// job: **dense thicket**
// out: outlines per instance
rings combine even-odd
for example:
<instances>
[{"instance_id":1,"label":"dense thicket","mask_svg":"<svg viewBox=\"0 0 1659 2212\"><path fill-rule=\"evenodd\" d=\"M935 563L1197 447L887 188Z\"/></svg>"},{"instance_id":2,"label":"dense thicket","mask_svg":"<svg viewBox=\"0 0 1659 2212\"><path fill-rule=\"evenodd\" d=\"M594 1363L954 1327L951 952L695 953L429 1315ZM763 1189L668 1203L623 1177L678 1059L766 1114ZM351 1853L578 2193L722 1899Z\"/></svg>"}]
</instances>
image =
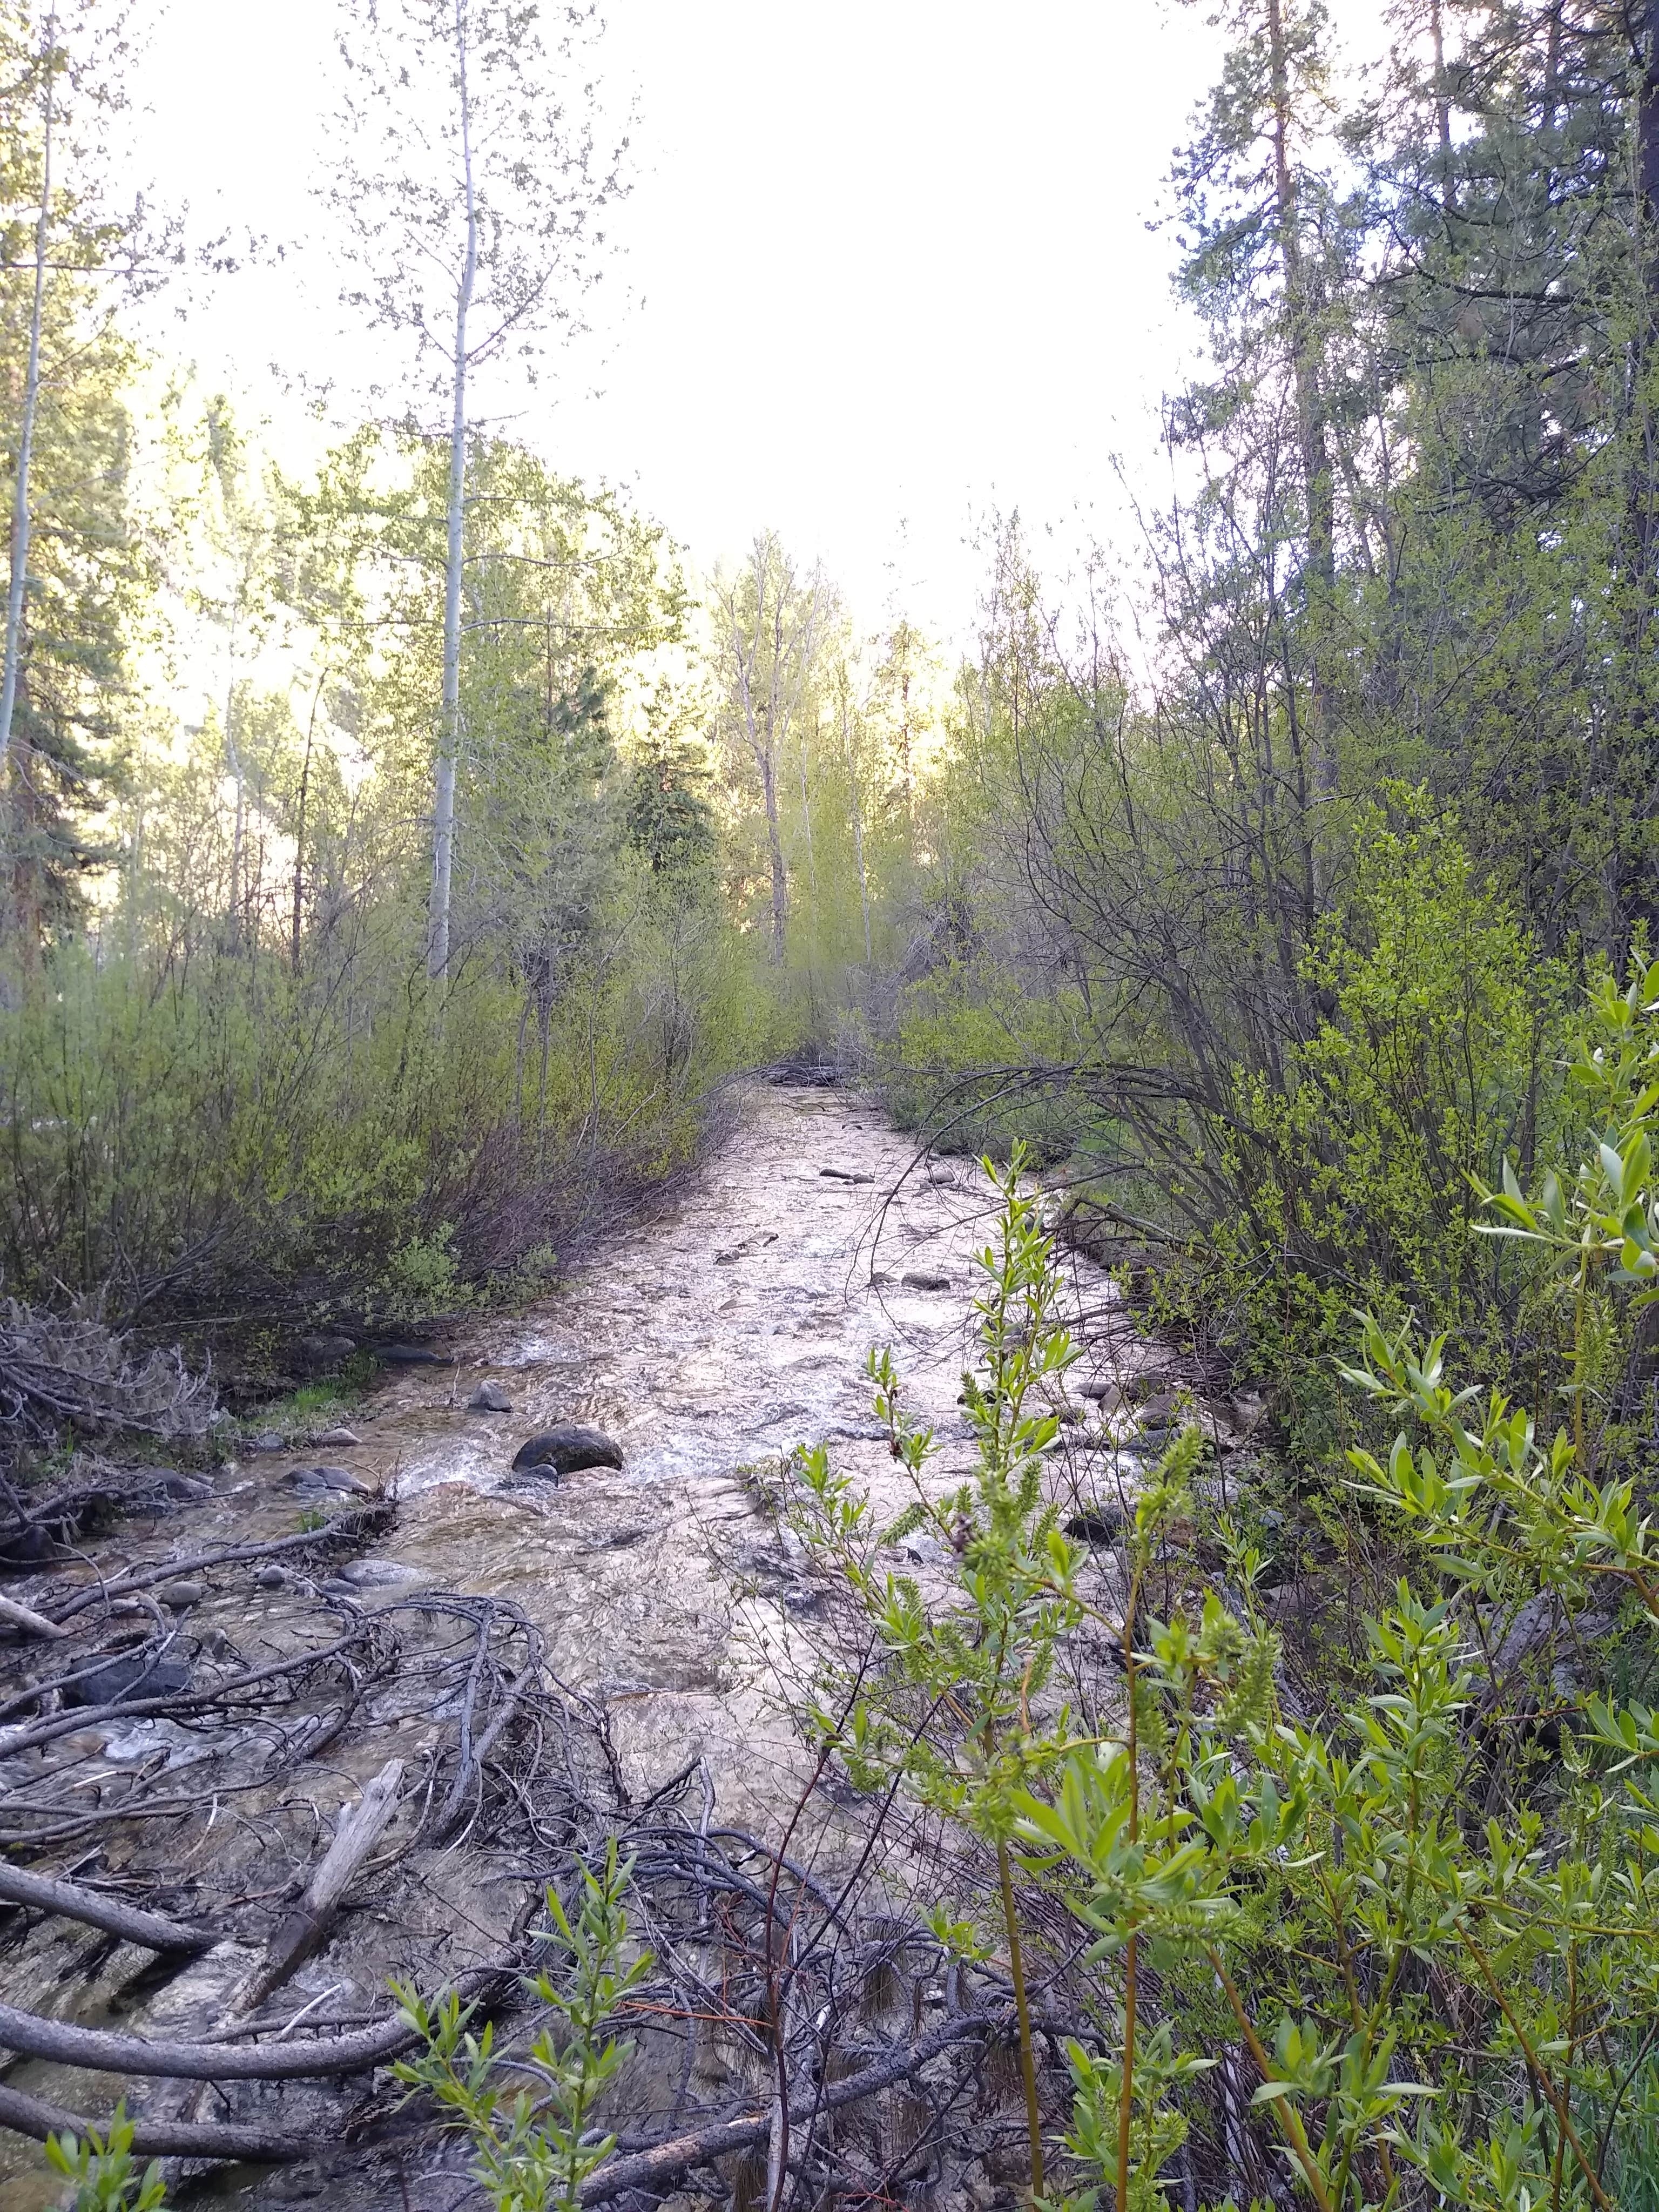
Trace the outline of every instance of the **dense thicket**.
<instances>
[{"instance_id":1,"label":"dense thicket","mask_svg":"<svg viewBox=\"0 0 1659 2212\"><path fill-rule=\"evenodd\" d=\"M1166 401L1172 500L1148 520L1136 647L1096 563L1081 590L1052 591L1011 522L994 542L974 652L952 672L901 614L864 634L826 575L770 532L702 579L646 515L501 425L601 258L598 222L622 177L565 93L581 9L547 21L525 0L346 7L343 298L384 337L387 391L307 461L137 343L123 308L183 247L112 191L101 157L122 100L121 20L96 0L0 0L0 452L12 521L0 703L0 1290L60 1312L83 1297L168 1336L234 1331L247 1365L325 1316L381 1328L544 1283L572 1249L696 1158L730 1078L793 1054L837 1054L942 1145L1010 1154L963 1400L975 1471L944 1498L889 1356L872 1354L881 1421L915 1501L887 1528L822 1448L749 1474L799 1539L816 1676L789 1686L815 1754L871 1835L907 1796L928 1819L878 1961L921 1944L950 2012L975 1972L1007 1991L972 2027L1017 2042L1032 2202L1069 2097L1063 2204L1145 2211L1205 2182L1338 2208L1630 2206L1656 2201L1659 1567L1651 1525L1659 1304L1659 5L1653 0L1397 0L1387 52L1341 66L1320 0L1222 0L1220 71L1172 168L1178 283L1206 337L1205 371ZM588 2091L620 2068L603 2021L631 1979L614 1850L574 1933L574 1985L540 1984L569 2034L537 2047L546 2103L502 2105L453 2006L405 2072L471 2130L495 2201L566 2203L606 2150L586 2128ZM1169 1337L1158 1366L1209 1389L1208 1442L1164 1391L1158 1459L1141 1371L1073 1401L1059 1267L1033 1163ZM837 2081L790 1923L775 1958L775 1879L741 2025L776 2076L769 2202L851 2169L788 2166L790 2116ZM939 1850L975 1894L914 1910Z\"/></svg>"},{"instance_id":2,"label":"dense thicket","mask_svg":"<svg viewBox=\"0 0 1659 2212\"><path fill-rule=\"evenodd\" d=\"M347 432L318 465L286 473L226 403L160 374L120 334L132 269L166 261L143 216L115 208L84 142L118 95L118 59L94 3L53 19L10 13L4 157L26 209L54 153L46 223L14 221L2 278L13 507L28 514L7 754L9 1270L19 1289L117 1281L125 1303L245 1310L452 1294L567 1242L607 1198L684 1160L724 1073L805 1042L874 1059L896 1104L965 1142L1021 1131L1164 1261L1161 1291L1322 1434L1325 1360L1357 1296L1443 1319L1502 1363L1550 1328L1469 1230L1470 1180L1552 1138L1563 1008L1597 962L1620 968L1655 911L1653 412L1659 113L1648 17L1632 7L1424 0L1366 71L1340 70L1325 11L1302 0L1236 0L1220 76L1172 170L1179 282L1207 334L1206 374L1169 398L1165 429L1180 495L1146 532L1155 652L1127 655L1104 592L1050 598L1011 524L995 544L974 657L953 676L902 617L861 635L828 579L769 534L698 587L649 522L492 431L471 395L592 274L591 219L611 191L578 116L548 124L560 214L538 228L422 184L420 207L492 316L477 359L442 352L430 301L402 294L378 205L412 222L392 134L360 204L346 297L410 331L404 428Z\"/></svg>"},{"instance_id":3,"label":"dense thicket","mask_svg":"<svg viewBox=\"0 0 1659 2212\"><path fill-rule=\"evenodd\" d=\"M1168 399L1165 431L1180 497L1149 526L1146 554L1158 634L1152 680L1131 673L1111 605L1050 602L1012 530L1004 535L984 608L978 663L958 683L931 890L951 916L948 957L902 1000L894 1046L903 1097L919 1112L940 1074L964 1129L1021 1125L1182 1278L1170 1289L1322 1433L1327 1356L1361 1298L1433 1316L1499 1364L1547 1324L1469 1230L1472 1176L1533 1159L1558 1110L1561 1012L1576 981L1650 933L1656 895L1652 518L1659 106L1649 11L1631 6L1434 0L1395 13L1395 45L1366 72L1339 72L1326 10L1293 0L1237 0L1219 79L1172 172L1182 286L1207 333L1208 374Z\"/></svg>"}]
</instances>

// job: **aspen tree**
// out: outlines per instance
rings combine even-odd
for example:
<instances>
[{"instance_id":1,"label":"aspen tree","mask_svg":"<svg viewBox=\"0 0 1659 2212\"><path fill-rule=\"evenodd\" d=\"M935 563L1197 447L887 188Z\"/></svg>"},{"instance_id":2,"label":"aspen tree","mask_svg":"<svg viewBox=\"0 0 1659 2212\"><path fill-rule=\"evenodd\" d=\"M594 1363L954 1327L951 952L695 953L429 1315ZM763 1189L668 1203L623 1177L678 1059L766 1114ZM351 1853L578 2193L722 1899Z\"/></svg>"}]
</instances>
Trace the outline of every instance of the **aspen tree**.
<instances>
[{"instance_id":1,"label":"aspen tree","mask_svg":"<svg viewBox=\"0 0 1659 2212\"><path fill-rule=\"evenodd\" d=\"M428 967L434 980L446 976L450 963L457 760L462 740L460 667L468 455L483 422L479 380L485 373L532 382L555 332L575 326L577 298L598 276L601 212L620 192L626 140L603 155L596 143L596 87L566 80L582 39L596 25L591 9L561 10L550 19L531 0L347 0L340 48L346 79L329 204L342 227L354 274L342 301L400 343L403 412L425 435L447 442L448 459L441 695L436 733Z\"/></svg>"}]
</instances>

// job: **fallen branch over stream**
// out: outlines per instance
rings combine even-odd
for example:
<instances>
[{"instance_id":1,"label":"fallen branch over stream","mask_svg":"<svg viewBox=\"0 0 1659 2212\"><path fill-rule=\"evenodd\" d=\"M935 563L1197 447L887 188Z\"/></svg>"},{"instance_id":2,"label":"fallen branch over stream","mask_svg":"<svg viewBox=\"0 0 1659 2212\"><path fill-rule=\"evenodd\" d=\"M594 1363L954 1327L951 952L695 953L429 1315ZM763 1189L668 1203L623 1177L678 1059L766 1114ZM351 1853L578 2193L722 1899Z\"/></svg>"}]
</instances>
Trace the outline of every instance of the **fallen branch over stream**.
<instances>
[{"instance_id":1,"label":"fallen branch over stream","mask_svg":"<svg viewBox=\"0 0 1659 2212\"><path fill-rule=\"evenodd\" d=\"M256 2126L220 2123L183 2123L139 2118L132 2120L134 2152L141 2157L178 2156L199 2160L228 2160L290 2164L314 2156L319 2148L315 2136L295 2136ZM107 2119L91 2118L0 2084L0 2125L41 2143L52 2135L72 2135L82 2140L107 2129Z\"/></svg>"},{"instance_id":2,"label":"fallen branch over stream","mask_svg":"<svg viewBox=\"0 0 1659 2212\"><path fill-rule=\"evenodd\" d=\"M0 1902L56 1914L161 1952L198 1953L210 1948L219 1939L218 1936L128 1905L73 1882L54 1880L0 1861Z\"/></svg>"},{"instance_id":3,"label":"fallen branch over stream","mask_svg":"<svg viewBox=\"0 0 1659 2212\"><path fill-rule=\"evenodd\" d=\"M769 2136L775 2122L770 2106L764 2111L720 2122L616 2159L592 2176L580 2188L583 2206L605 2202L626 2191L656 2187L720 2156L755 2144ZM853 2075L792 2100L789 2109L789 2123L810 2125L821 2116L852 2106L915 2075L952 2045L984 2037L1012 2022L985 2013L956 2017L908 2048L894 2052Z\"/></svg>"},{"instance_id":4,"label":"fallen branch over stream","mask_svg":"<svg viewBox=\"0 0 1659 2212\"><path fill-rule=\"evenodd\" d=\"M33 2057L90 2070L132 2077L200 2081L280 2081L331 2078L366 2071L413 2048L421 2039L398 2015L366 2031L262 2047L238 2047L224 2042L201 2044L135 2038L52 2021L0 2002L0 2045ZM465 1999L510 1973L515 1962L508 1960L461 1975L453 1987Z\"/></svg>"},{"instance_id":5,"label":"fallen branch over stream","mask_svg":"<svg viewBox=\"0 0 1659 2212\"><path fill-rule=\"evenodd\" d=\"M152 1951L152 1990L193 1959L168 2028L128 2035L0 2003L0 2045L21 2057L149 2085L132 2120L139 2155L295 2162L363 2155L386 2141L432 2142L436 2116L374 2074L420 2043L401 2015L382 2016L391 1978L484 2006L502 2063L533 2077L533 2036L546 2017L524 1977L534 1919L550 1887L570 1906L611 1844L630 1863L629 1932L655 1960L628 2008L638 2029L634 2134L583 2189L584 2205L653 2189L761 2143L807 2191L900 2200L939 2141L996 2142L996 2094L986 2075L1009 2008L992 1974L975 1984L896 1904L877 1849L889 1810L838 1800L839 1842L781 1848L716 1820L714 1773L701 1759L635 1798L611 1740L606 1707L558 1680L538 1626L510 1600L445 1589L394 1595L338 1565L389 1528L396 1508L380 1503L284 1539L181 1551L31 1596L50 1626L0 1710L0 1901L68 1923L9 1922L9 1965L27 1945L38 1988L69 1987L111 1955L76 1936L86 1928ZM38 2139L107 2122L3 2087L0 2125ZM214 1585L213 1629L192 1633L204 1595L179 1610L149 1593L186 1577ZM328 1960L319 1983L267 2014L265 2001L314 1954ZM918 2120L895 2158L884 2092ZM494 1893L474 1888L464 1915L447 1901L483 1866ZM470 1920L477 1948L447 1956ZM101 1862L99 1888L74 1878Z\"/></svg>"}]
</instances>

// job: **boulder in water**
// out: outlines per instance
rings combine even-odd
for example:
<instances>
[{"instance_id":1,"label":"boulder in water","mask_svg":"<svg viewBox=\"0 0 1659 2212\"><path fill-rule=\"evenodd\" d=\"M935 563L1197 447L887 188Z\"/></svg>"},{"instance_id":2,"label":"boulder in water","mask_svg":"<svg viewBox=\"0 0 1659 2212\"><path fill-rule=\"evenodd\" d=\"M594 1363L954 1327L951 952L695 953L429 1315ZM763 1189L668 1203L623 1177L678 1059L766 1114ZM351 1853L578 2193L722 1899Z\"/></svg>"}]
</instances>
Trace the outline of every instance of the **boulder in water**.
<instances>
[{"instance_id":1,"label":"boulder in water","mask_svg":"<svg viewBox=\"0 0 1659 2212\"><path fill-rule=\"evenodd\" d=\"M191 1667L180 1657L143 1650L112 1656L79 1680L64 1683L62 1692L65 1704L95 1706L177 1694L191 1687Z\"/></svg>"},{"instance_id":2,"label":"boulder in water","mask_svg":"<svg viewBox=\"0 0 1659 2212\"><path fill-rule=\"evenodd\" d=\"M499 1383L486 1380L481 1382L467 1402L468 1410L493 1413L507 1413L513 1410L511 1399L505 1389Z\"/></svg>"},{"instance_id":3,"label":"boulder in water","mask_svg":"<svg viewBox=\"0 0 1659 2212\"><path fill-rule=\"evenodd\" d=\"M346 1495L368 1495L370 1486L349 1469L331 1466L295 1468L286 1479L289 1486L302 1494L320 1495L330 1492Z\"/></svg>"},{"instance_id":4,"label":"boulder in water","mask_svg":"<svg viewBox=\"0 0 1659 2212\"><path fill-rule=\"evenodd\" d=\"M596 1467L621 1468L624 1462L621 1448L613 1439L594 1428L577 1424L564 1424L532 1436L520 1449L513 1461L514 1471L562 1476Z\"/></svg>"},{"instance_id":5,"label":"boulder in water","mask_svg":"<svg viewBox=\"0 0 1659 2212\"><path fill-rule=\"evenodd\" d=\"M157 1497L180 1503L198 1501L213 1496L214 1486L210 1479L171 1468L156 1467L136 1470L136 1479Z\"/></svg>"}]
</instances>

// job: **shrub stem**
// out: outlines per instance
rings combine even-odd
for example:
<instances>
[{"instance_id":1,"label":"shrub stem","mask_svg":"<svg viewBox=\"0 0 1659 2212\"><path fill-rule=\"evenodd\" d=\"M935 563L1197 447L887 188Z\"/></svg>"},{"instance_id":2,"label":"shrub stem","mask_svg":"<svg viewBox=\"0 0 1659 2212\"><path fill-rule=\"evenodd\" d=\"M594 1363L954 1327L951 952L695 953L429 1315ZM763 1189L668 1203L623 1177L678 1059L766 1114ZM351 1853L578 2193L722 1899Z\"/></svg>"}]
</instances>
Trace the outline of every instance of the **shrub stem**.
<instances>
[{"instance_id":1,"label":"shrub stem","mask_svg":"<svg viewBox=\"0 0 1659 2212\"><path fill-rule=\"evenodd\" d=\"M1045 2186L1041 2124L1032 2037L1007 1843L999 1838L997 1851L1002 1905L1009 1948L1019 2039L1021 2066L1027 2111L1033 2197L1041 2196Z\"/></svg>"}]
</instances>

